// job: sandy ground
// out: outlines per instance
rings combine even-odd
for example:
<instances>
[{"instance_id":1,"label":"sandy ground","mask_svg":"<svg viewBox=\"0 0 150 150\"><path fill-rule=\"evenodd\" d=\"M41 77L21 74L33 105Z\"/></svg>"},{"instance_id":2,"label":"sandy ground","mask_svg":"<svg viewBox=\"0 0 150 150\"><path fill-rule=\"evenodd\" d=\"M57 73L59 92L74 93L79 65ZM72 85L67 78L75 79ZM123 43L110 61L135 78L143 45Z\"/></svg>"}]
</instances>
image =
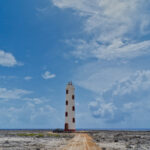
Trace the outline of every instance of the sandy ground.
<instances>
[{"instance_id":1,"label":"sandy ground","mask_svg":"<svg viewBox=\"0 0 150 150\"><path fill-rule=\"evenodd\" d=\"M101 150L92 139L89 135L85 134L76 134L74 138L73 139L69 141L68 145L63 148L62 150Z\"/></svg>"}]
</instances>

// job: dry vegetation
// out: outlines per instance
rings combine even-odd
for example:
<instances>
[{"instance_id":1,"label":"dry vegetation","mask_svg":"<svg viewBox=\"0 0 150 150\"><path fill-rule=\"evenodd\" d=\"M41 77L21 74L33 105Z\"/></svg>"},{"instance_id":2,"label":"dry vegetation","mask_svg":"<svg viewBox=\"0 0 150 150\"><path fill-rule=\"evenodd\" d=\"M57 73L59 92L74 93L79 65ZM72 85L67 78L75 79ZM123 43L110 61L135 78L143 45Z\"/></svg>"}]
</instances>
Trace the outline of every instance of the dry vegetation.
<instances>
[{"instance_id":1,"label":"dry vegetation","mask_svg":"<svg viewBox=\"0 0 150 150\"><path fill-rule=\"evenodd\" d=\"M72 134L62 133L55 133L47 131L41 130L41 131L39 130L35 131L37 130L21 131L11 131L1 130L0 133L0 150L57 150L65 145L66 145L67 141L73 137L73 135Z\"/></svg>"}]
</instances>

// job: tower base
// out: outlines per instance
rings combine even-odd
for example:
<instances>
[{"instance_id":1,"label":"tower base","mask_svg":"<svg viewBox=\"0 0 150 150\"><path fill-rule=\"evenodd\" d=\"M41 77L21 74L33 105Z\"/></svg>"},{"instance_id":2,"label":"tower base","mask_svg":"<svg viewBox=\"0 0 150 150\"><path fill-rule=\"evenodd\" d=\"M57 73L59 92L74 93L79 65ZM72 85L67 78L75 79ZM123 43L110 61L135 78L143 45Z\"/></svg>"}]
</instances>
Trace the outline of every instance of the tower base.
<instances>
[{"instance_id":1,"label":"tower base","mask_svg":"<svg viewBox=\"0 0 150 150\"><path fill-rule=\"evenodd\" d=\"M76 132L76 130L74 129L64 129L65 132Z\"/></svg>"}]
</instances>

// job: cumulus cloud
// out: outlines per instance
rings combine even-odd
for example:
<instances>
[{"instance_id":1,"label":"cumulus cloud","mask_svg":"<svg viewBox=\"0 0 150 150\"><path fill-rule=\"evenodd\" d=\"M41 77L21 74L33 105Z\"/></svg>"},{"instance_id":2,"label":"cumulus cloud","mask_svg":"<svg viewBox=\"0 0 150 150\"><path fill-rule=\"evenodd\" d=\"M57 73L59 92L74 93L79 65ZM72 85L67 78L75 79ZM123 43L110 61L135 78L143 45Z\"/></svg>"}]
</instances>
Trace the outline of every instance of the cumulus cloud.
<instances>
[{"instance_id":1,"label":"cumulus cloud","mask_svg":"<svg viewBox=\"0 0 150 150\"><path fill-rule=\"evenodd\" d=\"M33 126L36 128L46 128L56 126L57 123L58 125L59 124L57 119L59 116L54 108L50 105L46 103L46 104L41 105L37 105L32 102L28 102L28 101L26 102L21 104L21 106L18 105L20 104L13 104L10 106L7 104L4 105L6 106L0 106L0 111L1 115L0 117L1 123L0 121L0 126L4 128L32 128ZM55 123L51 121L52 119L56 121L56 124ZM55 116L58 115L57 117Z\"/></svg>"},{"instance_id":2,"label":"cumulus cloud","mask_svg":"<svg viewBox=\"0 0 150 150\"><path fill-rule=\"evenodd\" d=\"M87 32L89 36L88 38L68 40L70 41L67 43L71 43L75 50L73 52L74 55L80 58L90 58L107 59L107 60L119 58L131 58L150 53L150 40L139 40L145 35L150 33L149 26L150 28L150 15L148 7L147 7L150 3L150 2L146 0L140 1L142 0L128 0L124 1L120 0L112 0L114 1L106 0L93 0L95 1L87 0L52 0L54 5L62 9L70 8L77 12L81 16L83 16L84 22L84 26L83 30L84 30L87 36Z\"/></svg>"},{"instance_id":3,"label":"cumulus cloud","mask_svg":"<svg viewBox=\"0 0 150 150\"><path fill-rule=\"evenodd\" d=\"M42 75L43 79L46 79L44 80L55 78L57 76L55 74L51 74L51 72L47 71L43 74Z\"/></svg>"},{"instance_id":4,"label":"cumulus cloud","mask_svg":"<svg viewBox=\"0 0 150 150\"><path fill-rule=\"evenodd\" d=\"M61 118L59 118L62 113L58 113L56 109L51 105L50 104L50 100L49 98L41 97L32 97L32 95L28 95L32 92L26 90L18 89L13 89L9 90L5 88L0 88L0 121L1 119L0 126L3 128L32 128L34 125L34 128L46 128L51 127L51 128L56 126L60 127L62 120L60 121ZM51 120L56 120L54 121Z\"/></svg>"},{"instance_id":5,"label":"cumulus cloud","mask_svg":"<svg viewBox=\"0 0 150 150\"><path fill-rule=\"evenodd\" d=\"M91 102L89 106L90 106L90 108L93 112L93 116L97 118L101 117L102 118L108 118L109 115L109 118L114 118L114 112L116 109L116 107L112 104L114 103L105 103L101 100L96 100L98 101Z\"/></svg>"},{"instance_id":6,"label":"cumulus cloud","mask_svg":"<svg viewBox=\"0 0 150 150\"><path fill-rule=\"evenodd\" d=\"M150 72L149 70L147 71L138 71L132 76L125 79L124 79L118 83L115 89L112 94L115 96L116 95L122 95L131 94L135 92L135 93L140 91L139 90L139 88L141 92L143 92L149 90L150 86Z\"/></svg>"},{"instance_id":7,"label":"cumulus cloud","mask_svg":"<svg viewBox=\"0 0 150 150\"><path fill-rule=\"evenodd\" d=\"M13 54L6 52L2 50L0 50L0 65L3 66L8 67L12 67L19 64L21 63L18 63L13 55Z\"/></svg>"},{"instance_id":8,"label":"cumulus cloud","mask_svg":"<svg viewBox=\"0 0 150 150\"><path fill-rule=\"evenodd\" d=\"M0 88L0 99L19 99L23 97L25 95L30 94L33 92L21 89L14 89Z\"/></svg>"},{"instance_id":9,"label":"cumulus cloud","mask_svg":"<svg viewBox=\"0 0 150 150\"><path fill-rule=\"evenodd\" d=\"M138 120L142 119L137 116L137 114L147 114L150 110L149 104L150 104L149 100L150 98L149 89L150 91L150 70L145 70L143 71L138 71L135 73L127 77L122 80L115 83L112 87L105 91L103 93L100 98L99 97L96 101L90 102L89 107L94 117L104 119L106 123L107 122L116 123L124 121L127 119L131 119L134 115L134 119L138 119Z\"/></svg>"}]
</instances>

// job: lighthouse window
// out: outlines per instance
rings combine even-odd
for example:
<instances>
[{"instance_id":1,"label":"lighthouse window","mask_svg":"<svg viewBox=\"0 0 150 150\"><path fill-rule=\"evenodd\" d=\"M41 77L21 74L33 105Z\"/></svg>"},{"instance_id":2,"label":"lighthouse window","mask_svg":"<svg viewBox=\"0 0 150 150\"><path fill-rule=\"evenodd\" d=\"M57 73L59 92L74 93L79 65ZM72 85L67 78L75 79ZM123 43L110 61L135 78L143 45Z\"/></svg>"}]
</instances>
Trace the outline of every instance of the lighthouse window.
<instances>
[{"instance_id":1,"label":"lighthouse window","mask_svg":"<svg viewBox=\"0 0 150 150\"><path fill-rule=\"evenodd\" d=\"M73 117L72 122L75 123L75 118L74 119Z\"/></svg>"},{"instance_id":2,"label":"lighthouse window","mask_svg":"<svg viewBox=\"0 0 150 150\"><path fill-rule=\"evenodd\" d=\"M68 105L68 101L66 101L66 105Z\"/></svg>"},{"instance_id":3,"label":"lighthouse window","mask_svg":"<svg viewBox=\"0 0 150 150\"><path fill-rule=\"evenodd\" d=\"M75 111L75 107L73 105L72 110L73 111Z\"/></svg>"},{"instance_id":4,"label":"lighthouse window","mask_svg":"<svg viewBox=\"0 0 150 150\"><path fill-rule=\"evenodd\" d=\"M72 95L72 99L74 100L74 95Z\"/></svg>"},{"instance_id":5,"label":"lighthouse window","mask_svg":"<svg viewBox=\"0 0 150 150\"><path fill-rule=\"evenodd\" d=\"M66 112L65 114L66 118L68 116L68 112Z\"/></svg>"},{"instance_id":6,"label":"lighthouse window","mask_svg":"<svg viewBox=\"0 0 150 150\"><path fill-rule=\"evenodd\" d=\"M68 92L70 91L66 90L66 94L70 93Z\"/></svg>"}]
</instances>

